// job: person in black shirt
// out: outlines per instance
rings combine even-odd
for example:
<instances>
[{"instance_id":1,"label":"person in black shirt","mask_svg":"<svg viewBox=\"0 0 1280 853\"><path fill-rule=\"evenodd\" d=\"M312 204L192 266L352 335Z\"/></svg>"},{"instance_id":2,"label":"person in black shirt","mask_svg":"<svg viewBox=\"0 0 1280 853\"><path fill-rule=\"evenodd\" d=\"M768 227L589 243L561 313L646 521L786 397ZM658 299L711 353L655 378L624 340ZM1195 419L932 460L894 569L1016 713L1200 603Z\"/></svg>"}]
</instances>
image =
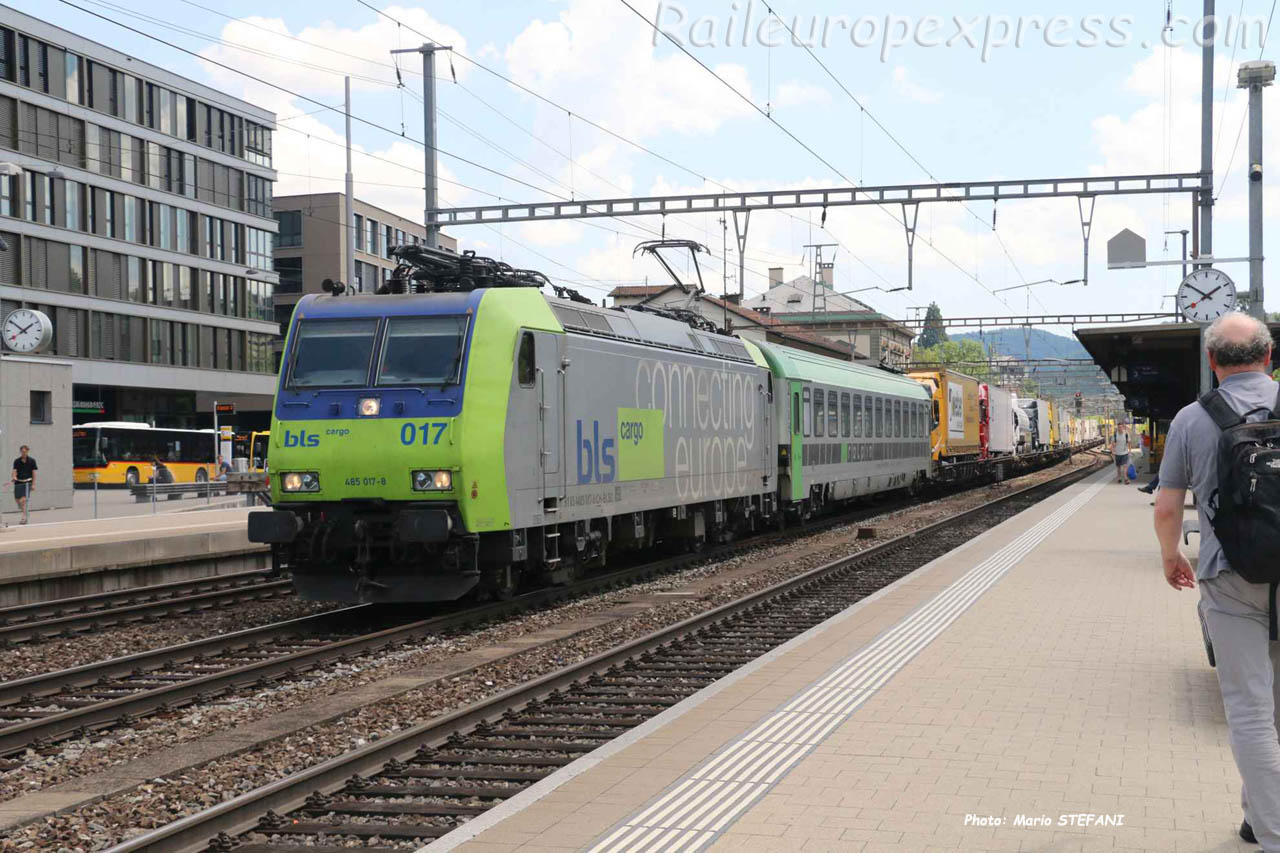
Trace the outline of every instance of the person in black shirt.
<instances>
[{"instance_id":1,"label":"person in black shirt","mask_svg":"<svg viewBox=\"0 0 1280 853\"><path fill-rule=\"evenodd\" d=\"M28 499L35 484L35 473L38 469L38 465L35 459L29 455L29 446L23 445L20 449L20 456L13 461L11 482L14 486L14 493L16 501L22 513L20 524L28 524Z\"/></svg>"}]
</instances>

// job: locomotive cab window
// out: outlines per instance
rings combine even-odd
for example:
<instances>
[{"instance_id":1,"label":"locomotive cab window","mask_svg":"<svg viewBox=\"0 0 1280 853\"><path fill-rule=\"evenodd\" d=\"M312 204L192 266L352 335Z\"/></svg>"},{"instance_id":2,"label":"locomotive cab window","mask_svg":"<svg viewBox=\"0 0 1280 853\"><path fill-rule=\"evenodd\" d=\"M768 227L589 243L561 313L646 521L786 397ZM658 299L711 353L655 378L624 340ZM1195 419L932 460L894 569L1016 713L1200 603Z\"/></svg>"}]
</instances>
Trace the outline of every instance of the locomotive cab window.
<instances>
[{"instance_id":1,"label":"locomotive cab window","mask_svg":"<svg viewBox=\"0 0 1280 853\"><path fill-rule=\"evenodd\" d=\"M518 353L518 366L517 370L519 384L523 387L534 387L536 378L536 367L534 337L532 333L527 331L522 333Z\"/></svg>"},{"instance_id":2,"label":"locomotive cab window","mask_svg":"<svg viewBox=\"0 0 1280 853\"><path fill-rule=\"evenodd\" d=\"M377 380L377 385L447 385L457 383L462 362L467 321L466 316L433 316L429 317L395 317L389 318Z\"/></svg>"},{"instance_id":3,"label":"locomotive cab window","mask_svg":"<svg viewBox=\"0 0 1280 853\"><path fill-rule=\"evenodd\" d=\"M377 318L340 320L303 320L298 327L289 384L295 388L364 385L367 381L378 322Z\"/></svg>"}]
</instances>

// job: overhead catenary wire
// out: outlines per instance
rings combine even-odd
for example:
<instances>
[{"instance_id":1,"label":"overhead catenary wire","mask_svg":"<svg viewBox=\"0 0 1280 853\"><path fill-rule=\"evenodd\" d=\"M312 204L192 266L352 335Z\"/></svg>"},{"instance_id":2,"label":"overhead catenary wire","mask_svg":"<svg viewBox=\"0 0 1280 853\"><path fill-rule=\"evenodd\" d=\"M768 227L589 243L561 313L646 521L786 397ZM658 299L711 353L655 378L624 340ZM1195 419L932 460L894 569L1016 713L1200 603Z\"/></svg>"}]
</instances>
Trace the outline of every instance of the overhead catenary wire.
<instances>
[{"instance_id":1,"label":"overhead catenary wire","mask_svg":"<svg viewBox=\"0 0 1280 853\"><path fill-rule=\"evenodd\" d=\"M450 58L456 56L471 66L504 82L537 100L557 110L563 111L590 127L634 149L665 163L702 181L728 192L737 192L734 188L675 160L564 105L469 56L455 45L449 52ZM354 1L388 20L401 25L406 29L431 42L439 42L435 37L402 21L365 0ZM822 231L834 240L858 263L887 285L894 286L885 277L823 226ZM788 211L781 212L794 222L805 222L805 220Z\"/></svg>"},{"instance_id":2,"label":"overhead catenary wire","mask_svg":"<svg viewBox=\"0 0 1280 853\"><path fill-rule=\"evenodd\" d=\"M901 152L927 175L929 179L937 183L943 182L913 153L905 145L898 136L888 129L822 60L803 39L798 38L791 25L765 1L764 7L783 27L792 37L792 42L802 47L805 51L860 110L860 118L859 185L864 174L865 148L865 137L862 124L868 118ZM1026 279L999 232L995 229L994 216L991 230L1007 259L1022 282L1026 284ZM974 218L985 225L986 221L966 203L962 203L962 207ZM1042 308L1046 308L1036 295L1035 300L1040 303Z\"/></svg>"},{"instance_id":3,"label":"overhead catenary wire","mask_svg":"<svg viewBox=\"0 0 1280 853\"><path fill-rule=\"evenodd\" d=\"M662 36L738 97L767 119L839 177L856 190L859 185L801 140L753 101L703 62L669 33L665 32L653 21L640 12L627 0L617 0L658 34ZM973 281L994 298L1012 310L1012 306L989 287L977 276L970 272L935 245L930 238L925 237L924 243L963 275ZM882 211L892 219L896 219L893 214L881 207Z\"/></svg>"}]
</instances>

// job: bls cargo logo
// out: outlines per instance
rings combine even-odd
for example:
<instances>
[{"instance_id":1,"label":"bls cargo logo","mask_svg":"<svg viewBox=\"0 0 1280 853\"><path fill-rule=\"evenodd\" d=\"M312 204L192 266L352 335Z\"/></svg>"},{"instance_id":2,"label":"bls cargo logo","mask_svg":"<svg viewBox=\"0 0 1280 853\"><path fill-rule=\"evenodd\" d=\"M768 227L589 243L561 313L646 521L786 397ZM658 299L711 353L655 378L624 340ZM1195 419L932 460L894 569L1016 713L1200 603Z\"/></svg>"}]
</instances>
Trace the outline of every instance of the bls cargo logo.
<instances>
[{"instance_id":1,"label":"bls cargo logo","mask_svg":"<svg viewBox=\"0 0 1280 853\"><path fill-rule=\"evenodd\" d=\"M614 481L616 470L615 460L613 453L616 441L612 438L600 438L600 421L593 421L590 436L584 438L583 420L576 420L577 473L577 481L579 485L595 482L608 483Z\"/></svg>"},{"instance_id":2,"label":"bls cargo logo","mask_svg":"<svg viewBox=\"0 0 1280 853\"><path fill-rule=\"evenodd\" d=\"M579 484L660 479L666 475L664 431L664 412L658 409L618 408L617 413L616 433L602 435L601 422L593 420L588 428L581 420L577 421L576 432L577 480Z\"/></svg>"},{"instance_id":3,"label":"bls cargo logo","mask_svg":"<svg viewBox=\"0 0 1280 853\"><path fill-rule=\"evenodd\" d=\"M317 447L320 442L319 434L309 433L304 429L295 434L287 428L284 433L283 446L287 448L300 447Z\"/></svg>"}]
</instances>

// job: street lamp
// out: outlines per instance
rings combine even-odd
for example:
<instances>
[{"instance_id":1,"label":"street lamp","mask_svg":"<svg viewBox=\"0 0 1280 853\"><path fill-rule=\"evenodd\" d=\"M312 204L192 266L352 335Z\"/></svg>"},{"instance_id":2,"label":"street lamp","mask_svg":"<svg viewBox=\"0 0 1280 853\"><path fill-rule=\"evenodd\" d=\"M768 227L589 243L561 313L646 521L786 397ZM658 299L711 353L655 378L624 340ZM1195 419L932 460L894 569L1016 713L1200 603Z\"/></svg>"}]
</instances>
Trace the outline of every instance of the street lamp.
<instances>
[{"instance_id":1,"label":"street lamp","mask_svg":"<svg viewBox=\"0 0 1280 853\"><path fill-rule=\"evenodd\" d=\"M1249 250L1250 278L1249 310L1256 318L1265 320L1263 275L1263 89L1272 85L1276 77L1276 66L1270 60L1242 62L1238 72L1238 87L1249 91Z\"/></svg>"}]
</instances>

